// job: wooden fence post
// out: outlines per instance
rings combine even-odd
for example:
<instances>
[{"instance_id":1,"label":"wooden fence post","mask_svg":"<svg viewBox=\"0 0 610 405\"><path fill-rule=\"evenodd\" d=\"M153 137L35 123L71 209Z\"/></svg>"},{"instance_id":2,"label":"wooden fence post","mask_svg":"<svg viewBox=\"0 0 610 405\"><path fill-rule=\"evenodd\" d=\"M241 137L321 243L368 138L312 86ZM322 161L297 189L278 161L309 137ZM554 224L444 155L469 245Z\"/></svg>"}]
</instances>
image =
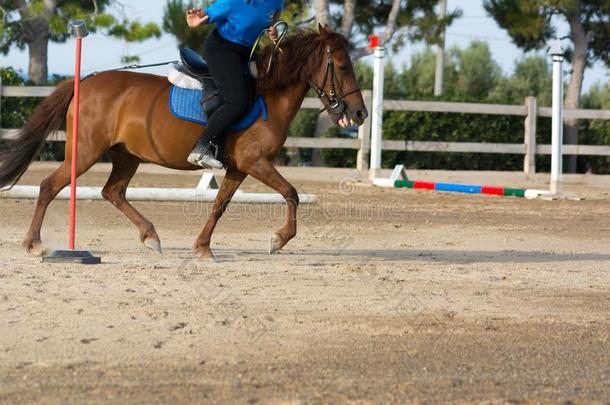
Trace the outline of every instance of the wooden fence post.
<instances>
[{"instance_id":1,"label":"wooden fence post","mask_svg":"<svg viewBox=\"0 0 610 405\"><path fill-rule=\"evenodd\" d=\"M357 155L357 171L363 176L367 176L368 165L370 145L371 133L371 119L370 117L365 120L364 124L359 127L358 134L358 138L360 142L360 146ZM372 110L372 90L363 90L362 94L367 110L370 114Z\"/></svg>"},{"instance_id":2,"label":"wooden fence post","mask_svg":"<svg viewBox=\"0 0 610 405\"><path fill-rule=\"evenodd\" d=\"M526 116L525 123L524 141L525 147L524 172L526 176L533 176L536 172L536 141L537 119L538 112L537 99L531 96L526 98L525 102L527 114Z\"/></svg>"}]
</instances>

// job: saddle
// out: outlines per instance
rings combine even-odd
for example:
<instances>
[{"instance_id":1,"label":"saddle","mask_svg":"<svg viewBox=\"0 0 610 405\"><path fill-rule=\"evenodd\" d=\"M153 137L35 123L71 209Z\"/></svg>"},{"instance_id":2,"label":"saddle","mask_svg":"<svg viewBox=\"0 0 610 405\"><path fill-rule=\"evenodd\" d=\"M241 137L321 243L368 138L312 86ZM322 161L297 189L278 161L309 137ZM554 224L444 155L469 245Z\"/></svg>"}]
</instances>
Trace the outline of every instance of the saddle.
<instances>
[{"instance_id":1,"label":"saddle","mask_svg":"<svg viewBox=\"0 0 610 405\"><path fill-rule=\"evenodd\" d=\"M181 64L176 66L179 71L201 82L204 91L201 103L205 112L208 117L212 115L224 102L224 100L218 90L215 82L210 73L207 62L196 52L188 48L183 48L180 50Z\"/></svg>"},{"instance_id":2,"label":"saddle","mask_svg":"<svg viewBox=\"0 0 610 405\"><path fill-rule=\"evenodd\" d=\"M169 107L172 114L177 118L204 125L208 124L208 119L225 101L219 91L215 81L211 75L207 62L196 52L187 48L180 49L181 63L171 65L168 78L172 85L170 92ZM255 80L250 80L251 87L248 113L239 121L232 125L229 129L239 131L249 128L260 116L266 121L268 117L265 103L263 98L255 94ZM211 144L215 150L216 159L223 161L224 138L222 137L215 143Z\"/></svg>"},{"instance_id":3,"label":"saddle","mask_svg":"<svg viewBox=\"0 0 610 405\"><path fill-rule=\"evenodd\" d=\"M207 126L209 117L225 102L217 87L215 80L211 76L207 62L198 54L190 49L184 48L180 52L182 62L171 64L167 77L171 85L169 104L170 110L175 117L181 119ZM249 128L261 115L266 122L267 118L266 106L262 96L256 94L256 83L250 76L249 110L240 120L229 127L230 130L240 131Z\"/></svg>"}]
</instances>

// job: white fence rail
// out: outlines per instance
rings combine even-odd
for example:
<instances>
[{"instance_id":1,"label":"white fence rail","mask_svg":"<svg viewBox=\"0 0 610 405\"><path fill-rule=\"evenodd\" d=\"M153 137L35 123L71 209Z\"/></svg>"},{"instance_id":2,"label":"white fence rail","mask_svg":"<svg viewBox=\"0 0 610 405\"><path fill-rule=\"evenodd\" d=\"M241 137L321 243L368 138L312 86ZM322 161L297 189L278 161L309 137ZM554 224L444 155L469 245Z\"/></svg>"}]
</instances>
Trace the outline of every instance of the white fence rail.
<instances>
[{"instance_id":1,"label":"white fence rail","mask_svg":"<svg viewBox=\"0 0 610 405\"><path fill-rule=\"evenodd\" d=\"M383 151L406 151L429 152L517 154L524 155L524 173L529 174L535 173L535 155L548 155L552 152L550 145L536 145L536 125L537 117L551 117L551 108L545 107L538 108L536 98L528 97L523 106L491 104L395 100L384 100L383 107L385 111L405 111L505 115L520 116L524 117L524 144L492 143L414 141L383 141ZM365 170L368 166L368 155L370 147L370 119L360 129L358 139L291 137L287 139L285 147L328 149L351 149L358 150L358 170ZM0 86L0 104L2 97L45 97L51 94L54 88L48 87ZM582 145L565 145L562 153L570 155L610 156L610 146ZM564 110L564 118L569 119L591 119L610 120L610 110L593 110L578 109L574 110ZM16 138L18 129L0 129L0 139L8 140ZM317 109L321 106L318 99L306 98L302 106L305 109ZM65 141L65 132L59 131L49 136L48 141ZM372 94L369 90L363 92L367 107L371 112Z\"/></svg>"}]
</instances>

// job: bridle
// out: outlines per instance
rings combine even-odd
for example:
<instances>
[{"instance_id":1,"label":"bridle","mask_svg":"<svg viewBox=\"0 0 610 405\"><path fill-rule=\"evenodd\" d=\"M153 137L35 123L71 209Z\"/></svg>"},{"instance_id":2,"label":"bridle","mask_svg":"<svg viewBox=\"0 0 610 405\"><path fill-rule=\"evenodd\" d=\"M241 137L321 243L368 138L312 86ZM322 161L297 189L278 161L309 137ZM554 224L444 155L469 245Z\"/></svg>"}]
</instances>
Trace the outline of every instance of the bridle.
<instances>
[{"instance_id":1,"label":"bridle","mask_svg":"<svg viewBox=\"0 0 610 405\"><path fill-rule=\"evenodd\" d=\"M333 56L332 57L333 52L332 48L327 47L326 52L328 56L328 60L323 82L319 88L311 79L308 79L309 85L317 94L319 99L324 103L325 98L328 102L320 112L327 110L330 114L339 115L345 112L347 106L344 100L347 96L356 93L360 91L359 87L344 94L340 85L340 91L339 95L336 90L335 70ZM324 90L329 80L330 77L330 90L328 94Z\"/></svg>"}]
</instances>

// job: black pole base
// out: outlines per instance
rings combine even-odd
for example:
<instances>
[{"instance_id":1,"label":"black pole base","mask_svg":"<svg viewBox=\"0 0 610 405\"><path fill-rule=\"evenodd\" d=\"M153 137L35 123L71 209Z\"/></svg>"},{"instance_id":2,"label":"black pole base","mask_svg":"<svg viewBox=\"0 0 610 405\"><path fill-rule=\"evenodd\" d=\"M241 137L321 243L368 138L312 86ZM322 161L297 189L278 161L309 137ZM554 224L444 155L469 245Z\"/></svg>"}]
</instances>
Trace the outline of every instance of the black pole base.
<instances>
[{"instance_id":1,"label":"black pole base","mask_svg":"<svg viewBox=\"0 0 610 405\"><path fill-rule=\"evenodd\" d=\"M48 256L42 257L42 262L49 263L67 263L88 264L101 264L101 258L93 256L89 251L63 250L58 250L53 252Z\"/></svg>"}]
</instances>

